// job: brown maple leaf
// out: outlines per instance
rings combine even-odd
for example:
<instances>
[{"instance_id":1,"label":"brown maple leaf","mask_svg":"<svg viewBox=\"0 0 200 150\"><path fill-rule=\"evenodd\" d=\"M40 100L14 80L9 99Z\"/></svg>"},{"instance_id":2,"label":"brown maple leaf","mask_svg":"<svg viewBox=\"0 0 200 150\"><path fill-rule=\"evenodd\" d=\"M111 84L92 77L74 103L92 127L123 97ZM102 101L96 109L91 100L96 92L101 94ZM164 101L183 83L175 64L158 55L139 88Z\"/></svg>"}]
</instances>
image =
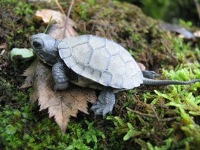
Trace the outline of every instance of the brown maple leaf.
<instances>
[{"instance_id":1,"label":"brown maple leaf","mask_svg":"<svg viewBox=\"0 0 200 150\"><path fill-rule=\"evenodd\" d=\"M38 59L34 59L36 60L27 68L29 69L26 69L22 75L23 76L27 77L26 78L23 84L20 88L27 88L32 86L33 85L33 81L35 69L37 65Z\"/></svg>"},{"instance_id":2,"label":"brown maple leaf","mask_svg":"<svg viewBox=\"0 0 200 150\"><path fill-rule=\"evenodd\" d=\"M33 92L30 98L32 103L38 100L38 104L40 105L40 111L48 108L49 116L49 117L53 117L54 116L56 122L59 126L62 132L64 133L68 124L70 116L76 117L78 110L79 110L87 114L88 114L87 108L88 102L95 103L96 99L95 91L90 89L83 88L71 85L68 90L59 91L55 91L53 87L53 79L51 73L51 68L45 65L39 61L37 61L37 65L35 71L34 79Z\"/></svg>"}]
</instances>

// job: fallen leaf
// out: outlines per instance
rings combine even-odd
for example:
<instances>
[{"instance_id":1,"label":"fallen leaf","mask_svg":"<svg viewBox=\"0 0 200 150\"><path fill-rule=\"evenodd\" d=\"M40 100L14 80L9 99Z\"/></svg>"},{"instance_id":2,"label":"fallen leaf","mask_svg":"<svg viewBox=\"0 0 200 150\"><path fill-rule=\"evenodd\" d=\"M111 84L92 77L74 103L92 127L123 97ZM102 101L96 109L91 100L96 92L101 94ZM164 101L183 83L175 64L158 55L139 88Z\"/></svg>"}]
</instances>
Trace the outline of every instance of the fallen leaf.
<instances>
[{"instance_id":1,"label":"fallen leaf","mask_svg":"<svg viewBox=\"0 0 200 150\"><path fill-rule=\"evenodd\" d=\"M63 21L64 19L65 21L66 16L59 11L52 10L50 9L44 9L36 11L35 15L36 19L41 20L45 23L48 24L50 20L55 23L62 23Z\"/></svg>"},{"instance_id":2,"label":"fallen leaf","mask_svg":"<svg viewBox=\"0 0 200 150\"><path fill-rule=\"evenodd\" d=\"M146 68L144 64L137 62L138 65L142 71L146 70Z\"/></svg>"},{"instance_id":3,"label":"fallen leaf","mask_svg":"<svg viewBox=\"0 0 200 150\"><path fill-rule=\"evenodd\" d=\"M33 53L31 49L21 48L13 48L10 53L11 60L13 61L15 57L17 57L28 58L33 57Z\"/></svg>"},{"instance_id":4,"label":"fallen leaf","mask_svg":"<svg viewBox=\"0 0 200 150\"><path fill-rule=\"evenodd\" d=\"M65 37L71 37L79 35L74 31L74 30L72 26L68 23L65 24L65 23L60 24L62 23L58 24L53 24L51 28L49 29L48 34L54 38L62 40L60 39L63 39Z\"/></svg>"},{"instance_id":5,"label":"fallen leaf","mask_svg":"<svg viewBox=\"0 0 200 150\"><path fill-rule=\"evenodd\" d=\"M0 45L0 49L6 49L7 48L7 44L6 43L3 43Z\"/></svg>"},{"instance_id":6,"label":"fallen leaf","mask_svg":"<svg viewBox=\"0 0 200 150\"><path fill-rule=\"evenodd\" d=\"M67 20L67 17L59 11L52 10L48 9L41 9L43 10L38 10L35 15L36 18L39 19L43 20L44 23L49 23L49 21L53 22L54 23L50 29L49 28L48 34L57 39L62 39L66 37L68 37L77 36L78 34L74 31L73 27L77 26L76 25L76 23L72 20L69 17Z\"/></svg>"},{"instance_id":7,"label":"fallen leaf","mask_svg":"<svg viewBox=\"0 0 200 150\"><path fill-rule=\"evenodd\" d=\"M75 86L71 86L68 90L58 91L54 91L53 88L53 79L51 73L51 69L39 61L36 67L35 74L34 76L35 80L33 88L34 90L30 99L32 103L38 100L38 102L40 106L40 111L48 108L49 116L50 117L54 117L56 122L59 126L63 134L65 132L70 116L76 117L78 110L88 114L87 108L88 102L94 103L96 100L96 96L94 90L79 87Z\"/></svg>"},{"instance_id":8,"label":"fallen leaf","mask_svg":"<svg viewBox=\"0 0 200 150\"><path fill-rule=\"evenodd\" d=\"M63 14L59 11L57 11L49 9L44 9L36 11L35 17L39 19L42 19L43 22L47 24L50 22L48 21L51 21L56 24L59 24L65 22L66 18L67 18L66 15ZM72 19L68 18L68 24L73 27L74 26L76 26L76 24Z\"/></svg>"},{"instance_id":9,"label":"fallen leaf","mask_svg":"<svg viewBox=\"0 0 200 150\"><path fill-rule=\"evenodd\" d=\"M5 49L3 49L0 53L0 57L3 56L4 52L5 54Z\"/></svg>"},{"instance_id":10,"label":"fallen leaf","mask_svg":"<svg viewBox=\"0 0 200 150\"><path fill-rule=\"evenodd\" d=\"M195 37L200 38L200 31L196 31L193 33Z\"/></svg>"},{"instance_id":11,"label":"fallen leaf","mask_svg":"<svg viewBox=\"0 0 200 150\"><path fill-rule=\"evenodd\" d=\"M32 86L33 82L34 75L35 71L38 61L38 59L34 59L36 60L26 69L22 75L23 76L27 77L26 78L23 84L20 88L27 88Z\"/></svg>"}]
</instances>

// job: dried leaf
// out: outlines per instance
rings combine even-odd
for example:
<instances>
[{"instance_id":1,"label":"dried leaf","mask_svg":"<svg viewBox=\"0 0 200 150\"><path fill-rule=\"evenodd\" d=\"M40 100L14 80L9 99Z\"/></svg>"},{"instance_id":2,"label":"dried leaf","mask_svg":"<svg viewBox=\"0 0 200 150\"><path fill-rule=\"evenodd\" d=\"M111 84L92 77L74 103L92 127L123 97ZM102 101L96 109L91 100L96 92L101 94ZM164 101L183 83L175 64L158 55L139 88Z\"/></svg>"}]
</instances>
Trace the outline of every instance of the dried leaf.
<instances>
[{"instance_id":1,"label":"dried leaf","mask_svg":"<svg viewBox=\"0 0 200 150\"><path fill-rule=\"evenodd\" d=\"M35 15L36 18L43 21L43 22L48 24L50 20L53 22L58 23L62 23L63 21L64 19L65 21L66 16L63 14L61 12L49 9L41 9L43 10L38 10Z\"/></svg>"},{"instance_id":2,"label":"dried leaf","mask_svg":"<svg viewBox=\"0 0 200 150\"><path fill-rule=\"evenodd\" d=\"M54 38L59 39L63 39L65 37L71 37L79 35L74 31L74 30L70 24L71 23L65 23L67 24L63 23L59 23L61 24L57 24L51 25L53 26L49 29L48 34Z\"/></svg>"},{"instance_id":3,"label":"dried leaf","mask_svg":"<svg viewBox=\"0 0 200 150\"><path fill-rule=\"evenodd\" d=\"M24 58L29 58L33 57L33 53L32 49L20 48L13 48L10 53L11 60L13 61L15 57L20 57L26 59Z\"/></svg>"},{"instance_id":4,"label":"dried leaf","mask_svg":"<svg viewBox=\"0 0 200 150\"><path fill-rule=\"evenodd\" d=\"M35 17L39 19L42 19L44 23L49 23L49 21L56 23L52 25L52 26L49 30L48 34L57 39L62 39L66 37L78 36L76 35L78 34L74 31L73 27L76 26L75 22L69 18L67 20L67 17L65 15L58 11L47 9L43 9L36 12Z\"/></svg>"},{"instance_id":5,"label":"dried leaf","mask_svg":"<svg viewBox=\"0 0 200 150\"><path fill-rule=\"evenodd\" d=\"M48 108L49 116L49 117L53 117L54 116L56 122L59 126L62 132L64 133L66 129L70 116L76 117L78 110L79 110L87 114L88 114L87 107L87 102L89 102L94 103L96 100L96 96L94 90L92 90L75 86L70 87L68 90L60 91L54 91L53 88L53 79L51 73L51 69L40 62L38 62L35 72L35 80L33 88L34 89L33 93L31 97L31 102L35 102L38 98L38 102L40 106L40 111Z\"/></svg>"},{"instance_id":6,"label":"dried leaf","mask_svg":"<svg viewBox=\"0 0 200 150\"><path fill-rule=\"evenodd\" d=\"M195 37L200 38L200 31L196 31L193 33Z\"/></svg>"},{"instance_id":7,"label":"dried leaf","mask_svg":"<svg viewBox=\"0 0 200 150\"><path fill-rule=\"evenodd\" d=\"M142 71L145 70L146 70L146 68L144 64L137 62L138 65Z\"/></svg>"},{"instance_id":8,"label":"dried leaf","mask_svg":"<svg viewBox=\"0 0 200 150\"><path fill-rule=\"evenodd\" d=\"M0 49L6 49L7 48L7 44L6 43L3 43L0 45Z\"/></svg>"},{"instance_id":9,"label":"dried leaf","mask_svg":"<svg viewBox=\"0 0 200 150\"><path fill-rule=\"evenodd\" d=\"M36 59L24 72L22 75L23 76L27 77L26 78L23 84L20 88L27 88L32 86L33 82L34 73L38 62L38 59Z\"/></svg>"},{"instance_id":10,"label":"dried leaf","mask_svg":"<svg viewBox=\"0 0 200 150\"><path fill-rule=\"evenodd\" d=\"M3 56L4 52L5 54L5 49L3 49L0 53L0 57Z\"/></svg>"}]
</instances>

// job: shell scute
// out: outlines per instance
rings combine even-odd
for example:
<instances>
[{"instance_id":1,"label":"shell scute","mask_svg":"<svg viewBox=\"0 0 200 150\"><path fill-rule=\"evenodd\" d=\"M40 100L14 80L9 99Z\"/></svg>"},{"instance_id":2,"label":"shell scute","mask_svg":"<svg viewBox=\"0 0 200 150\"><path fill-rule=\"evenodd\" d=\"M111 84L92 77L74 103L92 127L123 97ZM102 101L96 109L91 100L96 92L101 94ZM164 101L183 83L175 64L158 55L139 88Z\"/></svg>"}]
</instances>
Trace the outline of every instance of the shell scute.
<instances>
[{"instance_id":1,"label":"shell scute","mask_svg":"<svg viewBox=\"0 0 200 150\"><path fill-rule=\"evenodd\" d=\"M101 48L99 49L93 50L93 53L90 60L89 65L93 68L97 70L103 71L107 68L110 58L108 57L110 57L107 53L106 49L105 48Z\"/></svg>"},{"instance_id":2,"label":"shell scute","mask_svg":"<svg viewBox=\"0 0 200 150\"><path fill-rule=\"evenodd\" d=\"M92 74L94 71L94 69L92 67L88 66L86 67L85 67L80 75L85 76L83 77L87 76L88 78L92 78Z\"/></svg>"},{"instance_id":3,"label":"shell scute","mask_svg":"<svg viewBox=\"0 0 200 150\"><path fill-rule=\"evenodd\" d=\"M116 74L117 76L117 74L121 75L125 74L126 70L124 61L121 59L119 55L114 55L116 56L112 56L112 57L109 64L108 69L108 71Z\"/></svg>"},{"instance_id":4,"label":"shell scute","mask_svg":"<svg viewBox=\"0 0 200 150\"><path fill-rule=\"evenodd\" d=\"M84 65L80 64L72 66L72 68L71 69L78 74L81 74L83 71L85 67Z\"/></svg>"},{"instance_id":5,"label":"shell scute","mask_svg":"<svg viewBox=\"0 0 200 150\"><path fill-rule=\"evenodd\" d=\"M105 47L105 43L106 45L105 41L106 39L94 36L90 36L88 44L95 50L95 49L99 49L100 48Z\"/></svg>"},{"instance_id":6,"label":"shell scute","mask_svg":"<svg viewBox=\"0 0 200 150\"><path fill-rule=\"evenodd\" d=\"M119 55L120 53L120 49L124 48L122 47L116 43L112 41L106 40L106 44L105 48L106 48L110 55L114 56L115 55Z\"/></svg>"},{"instance_id":7,"label":"shell scute","mask_svg":"<svg viewBox=\"0 0 200 150\"><path fill-rule=\"evenodd\" d=\"M109 86L112 80L112 74L110 72L106 71L105 70L102 74L102 78L101 76L102 80L102 81L105 85Z\"/></svg>"},{"instance_id":8,"label":"shell scute","mask_svg":"<svg viewBox=\"0 0 200 150\"><path fill-rule=\"evenodd\" d=\"M68 58L63 59L66 65L70 68L74 67L76 64L77 66L77 64L76 60L72 57L68 57Z\"/></svg>"},{"instance_id":9,"label":"shell scute","mask_svg":"<svg viewBox=\"0 0 200 150\"><path fill-rule=\"evenodd\" d=\"M88 36L79 36L77 37L65 38L65 40L64 38L65 42L69 43L71 47L78 46L76 45L81 45L85 43L88 43L88 41L90 37ZM77 39L78 37L78 41Z\"/></svg>"},{"instance_id":10,"label":"shell scute","mask_svg":"<svg viewBox=\"0 0 200 150\"><path fill-rule=\"evenodd\" d=\"M92 53L92 50L88 44L84 43L84 44L77 45L73 47L72 52L73 57L75 57L76 61L82 64L88 64L90 61ZM81 56L83 57L80 57Z\"/></svg>"},{"instance_id":11,"label":"shell scute","mask_svg":"<svg viewBox=\"0 0 200 150\"><path fill-rule=\"evenodd\" d=\"M114 75L112 79L112 84L116 87L120 88L124 88L123 79L123 77L122 76L118 74L119 75Z\"/></svg>"},{"instance_id":12,"label":"shell scute","mask_svg":"<svg viewBox=\"0 0 200 150\"><path fill-rule=\"evenodd\" d=\"M67 58L71 56L71 52L69 48L65 48L64 50L63 48L59 50L59 54L61 58L62 59L63 59ZM67 49L69 50L66 50Z\"/></svg>"},{"instance_id":13,"label":"shell scute","mask_svg":"<svg viewBox=\"0 0 200 150\"><path fill-rule=\"evenodd\" d=\"M132 61L133 59L131 55L130 55L128 51L124 51L124 52L120 54L121 59L126 63Z\"/></svg>"}]
</instances>

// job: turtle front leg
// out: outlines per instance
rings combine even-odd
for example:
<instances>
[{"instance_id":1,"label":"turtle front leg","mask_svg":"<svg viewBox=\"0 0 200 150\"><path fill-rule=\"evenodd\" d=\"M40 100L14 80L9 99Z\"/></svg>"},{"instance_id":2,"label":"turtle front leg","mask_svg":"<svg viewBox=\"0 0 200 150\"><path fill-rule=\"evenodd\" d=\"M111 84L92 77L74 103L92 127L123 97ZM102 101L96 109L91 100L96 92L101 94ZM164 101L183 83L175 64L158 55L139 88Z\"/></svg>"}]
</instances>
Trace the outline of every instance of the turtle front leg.
<instances>
[{"instance_id":1,"label":"turtle front leg","mask_svg":"<svg viewBox=\"0 0 200 150\"><path fill-rule=\"evenodd\" d=\"M56 63L52 68L52 74L54 81L55 84L54 87L55 90L62 90L67 89L68 85L69 85L69 81L67 75L66 77L64 65L60 62Z\"/></svg>"},{"instance_id":2,"label":"turtle front leg","mask_svg":"<svg viewBox=\"0 0 200 150\"><path fill-rule=\"evenodd\" d=\"M112 112L115 102L115 95L112 89L113 88L104 88L100 93L100 94L97 101L91 108L92 111L94 111L95 115L101 115L105 116L107 113Z\"/></svg>"}]
</instances>

